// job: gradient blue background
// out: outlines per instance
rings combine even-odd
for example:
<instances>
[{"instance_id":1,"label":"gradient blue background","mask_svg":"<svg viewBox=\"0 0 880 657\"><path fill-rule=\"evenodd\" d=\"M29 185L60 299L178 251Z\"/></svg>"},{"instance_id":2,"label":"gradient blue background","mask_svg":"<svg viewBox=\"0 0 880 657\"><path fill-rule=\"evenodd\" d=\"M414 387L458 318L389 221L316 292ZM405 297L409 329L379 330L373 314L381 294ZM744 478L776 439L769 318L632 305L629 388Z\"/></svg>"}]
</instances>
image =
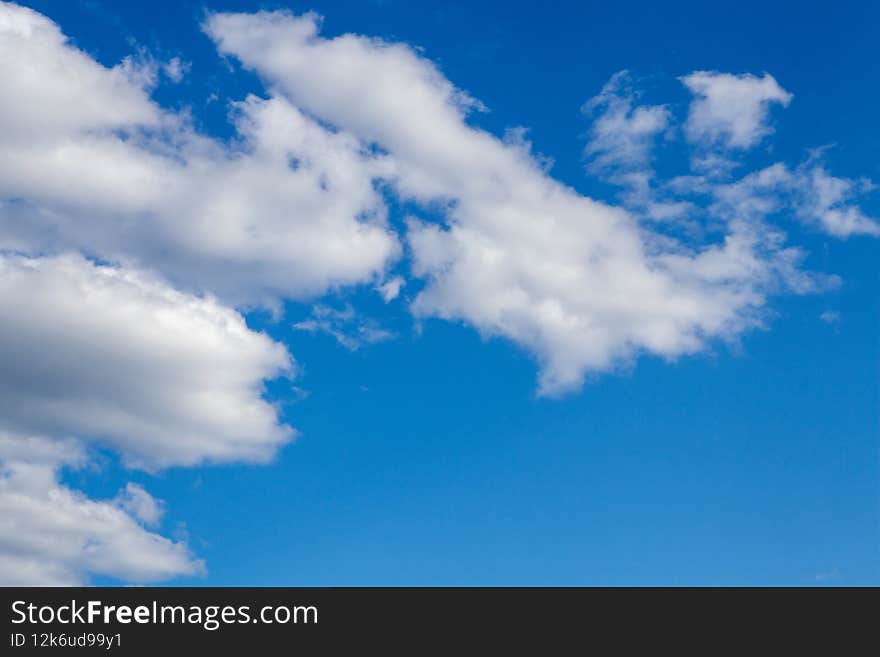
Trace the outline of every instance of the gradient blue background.
<instances>
[{"instance_id":1,"label":"gradient blue background","mask_svg":"<svg viewBox=\"0 0 880 657\"><path fill-rule=\"evenodd\" d=\"M776 299L768 330L747 334L740 344L672 363L644 357L630 370L592 380L581 392L559 400L535 399L535 367L527 355L502 340L483 341L468 327L428 320L419 336L401 299L387 306L368 290L354 293L353 305L399 332L398 339L350 353L326 336L291 330L291 323L307 316L308 307L291 303L281 322L257 313L248 322L286 343L305 371L295 383L273 382L269 392L301 435L271 465L173 469L154 476L123 471L109 455L102 470L68 473L66 478L92 495L111 497L128 479L138 481L167 503L164 532L187 539L207 564L207 576L171 582L203 585L880 584L880 413L878 242L863 238L840 241L791 227L795 241L810 251L807 267L843 277L841 289L824 295ZM190 106L199 129L222 138L231 134L225 101L262 90L254 76L231 71L198 27L205 10L314 9L325 16L324 33L357 32L420 45L451 81L490 107L473 122L499 135L509 126L527 126L536 150L555 158L553 175L584 193L611 200L613 191L584 173L581 153L588 124L578 110L617 70L630 69L646 90L646 102L669 102L681 116L688 98L676 78L697 69L773 74L795 99L779 116L771 158L799 162L806 147L837 144L827 157L835 175L880 179L878 3L654 2L585 3L437 2L112 2L55 0L24 2L57 21L79 46L109 66L139 46L162 58L178 55L193 67L181 85L161 84L154 97L165 106ZM842 320L831 326L818 319L823 310L839 311ZM869 215L880 216L876 195L864 206Z\"/></svg>"}]
</instances>

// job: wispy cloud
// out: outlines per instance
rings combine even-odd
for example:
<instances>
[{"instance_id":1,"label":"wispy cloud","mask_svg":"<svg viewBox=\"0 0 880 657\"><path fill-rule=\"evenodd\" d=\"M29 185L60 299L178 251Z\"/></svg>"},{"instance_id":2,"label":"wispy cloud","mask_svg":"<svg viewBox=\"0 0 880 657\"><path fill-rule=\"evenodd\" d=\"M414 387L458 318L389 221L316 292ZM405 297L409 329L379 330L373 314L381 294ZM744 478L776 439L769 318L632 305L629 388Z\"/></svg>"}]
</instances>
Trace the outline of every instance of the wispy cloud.
<instances>
[{"instance_id":1,"label":"wispy cloud","mask_svg":"<svg viewBox=\"0 0 880 657\"><path fill-rule=\"evenodd\" d=\"M358 316L350 304L346 304L342 309L336 309L323 305L317 305L312 308L310 317L293 325L295 329L312 333L324 333L333 337L344 347L352 351L356 351L364 346L390 340L396 337L393 332L383 328L374 320Z\"/></svg>"}]
</instances>

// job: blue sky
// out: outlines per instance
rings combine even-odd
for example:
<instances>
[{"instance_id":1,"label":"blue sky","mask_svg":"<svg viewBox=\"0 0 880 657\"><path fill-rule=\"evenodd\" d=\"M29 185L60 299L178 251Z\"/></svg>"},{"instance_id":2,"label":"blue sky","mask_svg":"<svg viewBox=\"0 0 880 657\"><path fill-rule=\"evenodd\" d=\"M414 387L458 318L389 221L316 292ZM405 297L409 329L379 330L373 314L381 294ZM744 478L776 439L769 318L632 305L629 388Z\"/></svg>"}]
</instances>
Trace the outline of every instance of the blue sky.
<instances>
[{"instance_id":1,"label":"blue sky","mask_svg":"<svg viewBox=\"0 0 880 657\"><path fill-rule=\"evenodd\" d=\"M31 99L0 96L0 132L16 129L38 144L75 104L78 124L62 137L91 150L82 168L126 171L154 156L187 159L182 187L223 193L191 172L200 166L225 174L227 161L210 149L248 142L234 116L261 125L257 109L230 106L250 94L299 107L317 128L374 150L352 164L345 145L336 157L375 186L378 201L359 188L340 194L339 208L388 213L327 272L333 238L352 228L351 221L315 227L319 263L255 241L251 252L211 252L212 236L173 233L202 216L197 193L149 197L149 172L103 187L52 181L53 168L34 183L0 161L0 244L8 272L43 272L54 304L70 279L88 287L98 264L110 267L131 310L112 314L112 335L87 294L82 311L95 314L79 348L123 335L107 366L181 397L204 383L207 399L229 399L215 424L188 407L137 409L137 424L105 420L101 384L129 389L127 379L76 377L101 363L41 359L42 324L0 328L1 389L15 391L17 409L0 427L0 462L7 468L0 503L13 510L38 484L69 495L71 516L87 530L69 536L10 517L4 530L28 535L19 542L0 539L0 565L26 563L37 581L211 585L874 585L880 583L880 506L877 231L880 134L876 128L878 6L873 3L741 3L723 10L705 3L567 3L539 10L529 3L335 2L309 3L91 2L22 2L56 24L72 42L36 44L0 66L37 66L44 48L76 48L107 71L128 56L135 71L117 85L70 75L70 102L41 108L31 124L6 118ZM305 69L291 72L239 23L205 23L214 14L262 9L321 14L320 40L352 33L419 48L364 73L391 85L401 64L401 118L388 124L349 102L320 50L304 47ZM579 290L594 270L574 271L574 292L546 281L541 266L575 245L557 271L580 265L592 238L609 251L639 239L649 254L644 286L619 287L609 278L610 300ZM437 108L437 140L411 147L406 121L425 136L418 103L407 108L406 66L431 61L447 81L486 107L461 114ZM167 311L234 355L188 361L178 342L125 342ZM754 259L721 283L694 254L722 247L729 235L743 236ZM97 392L93 420L42 403L66 383ZM246 346L187 313L205 295L217 295L208 316L245 317ZM496 159L510 197L486 199L459 178L480 178ZM511 224L542 219L546 211L563 237L546 247ZM585 225L606 225L605 210L579 205L585 195L632 217L593 238ZM699 122L698 94L681 77L710 71L708 98L721 89ZM533 203L516 189L566 185L560 205ZM267 402L253 422L232 415L262 386ZM111 156L89 138L97 129L138 151ZM587 328L560 329L542 303L548 299ZM518 285L532 293L527 304L490 311ZM282 197L278 216L294 224L310 209ZM14 371L12 349L31 354L40 376ZM692 203L682 214L651 218L649 204ZM246 373L215 390L203 381L238 367ZM734 184L782 162L772 183ZM52 535L71 548L25 558ZM468 259L471 237L502 259ZM531 143L527 173L511 164L524 139ZM127 270L157 277L124 293ZM458 242L428 242L454 224L464 230ZM175 126L164 133L140 113L159 112ZM621 179L638 175L650 181L647 198ZM363 40L351 56L368 62L377 41ZM0 291L4 304L31 294L22 285ZM376 288L398 278L404 285L387 302ZM298 365L285 377L278 350L286 349ZM172 216L137 233L142 216ZM327 152L317 135L303 162ZM143 551L140 564L118 557L117 550ZM80 555L78 549L101 544L100 560ZM83 393L71 403L88 410L96 397ZM42 442L77 452L50 457ZM240 423L259 445L224 427ZM245 195L241 213L266 199ZM824 205L821 190L847 190ZM106 103L137 118L114 119ZM638 133L638 108L653 127ZM474 171L440 171L445 160ZM770 198L774 207L758 212L750 204ZM433 77L426 88L441 95L446 88ZM623 119L598 129L617 107ZM477 159L448 150L473 146ZM693 261L665 260L686 250Z\"/></svg>"}]
</instances>

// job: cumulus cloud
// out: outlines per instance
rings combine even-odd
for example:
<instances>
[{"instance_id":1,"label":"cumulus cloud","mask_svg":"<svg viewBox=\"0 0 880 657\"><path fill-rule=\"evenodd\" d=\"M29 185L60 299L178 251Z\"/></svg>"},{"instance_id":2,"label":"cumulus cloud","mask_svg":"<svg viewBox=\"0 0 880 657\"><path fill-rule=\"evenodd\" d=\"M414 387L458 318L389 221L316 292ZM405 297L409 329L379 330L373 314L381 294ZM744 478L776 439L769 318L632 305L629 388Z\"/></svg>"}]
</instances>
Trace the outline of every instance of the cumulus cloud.
<instances>
[{"instance_id":1,"label":"cumulus cloud","mask_svg":"<svg viewBox=\"0 0 880 657\"><path fill-rule=\"evenodd\" d=\"M540 390L550 395L578 387L587 372L606 371L644 351L668 358L702 350L712 338L728 338L759 322L766 295L787 285L800 254L780 246L779 239L740 222L711 244L693 247L647 233L630 213L585 197L549 177L541 163L518 144L510 144L467 124L467 115L476 103L446 80L436 67L408 46L348 34L329 39L319 36L319 20L315 15L295 16L285 13L214 14L204 27L220 48L263 76L275 94L283 94L299 107L387 151L392 159L392 182L402 197L446 207L444 224L409 220L408 235L414 273L428 282L412 304L415 314L467 321L485 335L503 336L529 349L541 363ZM607 163L643 159L651 136L667 123L663 110L637 111L612 97L610 89L598 104L613 105L609 120L626 127L627 137L611 137L612 129L601 129L595 153ZM625 147L622 155L610 154L618 146Z\"/></svg>"},{"instance_id":2,"label":"cumulus cloud","mask_svg":"<svg viewBox=\"0 0 880 657\"><path fill-rule=\"evenodd\" d=\"M58 477L60 467L81 465L85 457L82 446L71 440L63 441L30 435L26 436L0 432L0 582L4 585L84 585L92 575L102 575L139 583L148 583L176 576L197 574L203 571L203 563L192 556L185 543L173 541L147 530L142 522L158 521L158 516L149 514L159 505L145 490L131 483L127 489L131 496L122 500L93 500L61 483ZM138 509L149 517L130 512L136 496Z\"/></svg>"},{"instance_id":3,"label":"cumulus cloud","mask_svg":"<svg viewBox=\"0 0 880 657\"><path fill-rule=\"evenodd\" d=\"M160 109L148 96L156 75L130 60L108 69L69 43L55 24L35 12L12 4L1 4L0 15L0 186L0 247L33 253L81 249L98 257L158 270L178 285L196 291L209 291L237 304L270 304L279 297L306 298L332 288L374 280L399 251L397 240L386 224L386 207L373 182L385 166L382 157L365 150L355 138L322 127L284 99L248 97L232 105L238 138L227 144L196 134L183 115Z\"/></svg>"},{"instance_id":4,"label":"cumulus cloud","mask_svg":"<svg viewBox=\"0 0 880 657\"><path fill-rule=\"evenodd\" d=\"M57 26L47 18L30 9L4 2L0 6L0 68L5 82L0 89L0 119L4 149L33 142L52 142L64 135L119 129L134 125L158 127L163 119L161 113L148 99L145 89L152 81L154 74L148 67L141 66L131 57L112 68L105 68L77 49L69 45Z\"/></svg>"},{"instance_id":5,"label":"cumulus cloud","mask_svg":"<svg viewBox=\"0 0 880 657\"><path fill-rule=\"evenodd\" d=\"M749 149L774 131L768 122L771 105L778 104L786 107L794 96L781 87L771 75L765 73L760 77L749 74L738 75L708 71L697 71L681 78L682 82L695 97L690 106L684 131L690 140L735 149Z\"/></svg>"},{"instance_id":6,"label":"cumulus cloud","mask_svg":"<svg viewBox=\"0 0 880 657\"><path fill-rule=\"evenodd\" d=\"M151 469L172 465L190 465L204 461L267 460L294 432L279 422L275 409L261 397L263 380L293 370L286 348L247 328L241 315L211 299L187 295L142 272L94 264L77 255L36 258L0 254L0 306L14 310L0 315L0 581L4 584L83 584L93 575L106 575L140 583L199 573L204 568L183 543L172 541L145 528L159 526L164 506L139 485L130 483L113 500L93 500L61 483L58 475L63 467L81 467L88 462L87 442L116 449L129 465Z\"/></svg>"},{"instance_id":7,"label":"cumulus cloud","mask_svg":"<svg viewBox=\"0 0 880 657\"><path fill-rule=\"evenodd\" d=\"M209 297L201 298L178 292L159 280L139 272L92 264L79 256L39 258L0 255L0 306L16 310L0 315L0 429L17 433L59 437L86 436L120 452L129 464L148 468L234 460L266 461L293 433L279 422L275 408L261 398L263 380L290 371L293 362L285 348L264 335L248 329L242 316Z\"/></svg>"}]
</instances>

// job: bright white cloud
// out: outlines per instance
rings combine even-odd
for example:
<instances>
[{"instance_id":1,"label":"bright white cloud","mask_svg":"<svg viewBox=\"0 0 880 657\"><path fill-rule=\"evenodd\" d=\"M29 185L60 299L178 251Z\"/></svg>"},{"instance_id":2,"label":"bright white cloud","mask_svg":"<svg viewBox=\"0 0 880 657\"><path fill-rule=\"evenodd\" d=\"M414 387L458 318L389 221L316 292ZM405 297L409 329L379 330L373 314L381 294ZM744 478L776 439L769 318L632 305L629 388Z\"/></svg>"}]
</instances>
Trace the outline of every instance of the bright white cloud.
<instances>
[{"instance_id":1,"label":"bright white cloud","mask_svg":"<svg viewBox=\"0 0 880 657\"><path fill-rule=\"evenodd\" d=\"M640 94L634 89L631 77L627 71L620 71L612 76L599 93L583 105L582 110L592 121L584 151L588 172L624 189L619 199L629 209L648 219L659 221L677 220L690 214L693 208L688 201L662 199L657 193L652 151L660 135L670 135L673 130L673 115L666 106L638 104Z\"/></svg>"},{"instance_id":2,"label":"bright white cloud","mask_svg":"<svg viewBox=\"0 0 880 657\"><path fill-rule=\"evenodd\" d=\"M95 440L120 452L129 464L148 468L232 460L266 461L293 433L279 422L275 408L261 398L262 381L290 370L292 363L285 348L259 333L249 330L241 316L211 299L186 295L143 273L94 265L78 256L32 259L7 255L0 257L0 306L16 311L0 314L0 430L62 438L73 434Z\"/></svg>"},{"instance_id":3,"label":"bright white cloud","mask_svg":"<svg viewBox=\"0 0 880 657\"><path fill-rule=\"evenodd\" d=\"M458 197L461 190L484 184L484 176L473 182L469 176L486 168L517 168L522 166L494 136L474 130L463 123L466 113L480 105L446 80L434 65L405 44L385 42L349 34L328 40L317 36L320 18L313 14L296 17L284 12L262 12L254 14L211 14L204 26L222 53L236 56L245 66L255 69L271 83L273 94L283 93L297 106L370 143L377 143L394 156L386 175L393 176L400 191L417 198Z\"/></svg>"},{"instance_id":4,"label":"bright white cloud","mask_svg":"<svg viewBox=\"0 0 880 657\"><path fill-rule=\"evenodd\" d=\"M0 580L4 583L80 583L92 573L146 582L196 572L201 566L189 557L185 547L142 529L159 521L163 507L142 488L131 484L115 500L93 501L59 483L58 470L86 454L73 436L117 450L129 465L148 468L222 461L265 461L294 434L261 395L263 380L292 370L286 349L248 328L240 315L210 297L182 294L145 270L157 271L185 289L212 292L247 306L273 302L278 296L305 297L338 286L377 279L400 246L385 225L385 206L373 186L374 168L385 166L351 137L322 128L284 100L249 97L233 107L239 138L226 145L197 135L182 115L162 110L148 96L157 76L156 63L128 59L109 69L71 45L52 21L28 9L2 2L0 16L0 305L17 310L0 316L0 429L4 436L2 499L6 541L0 544ZM79 250L125 266L101 268L78 256L42 257L46 253ZM172 59L163 72L178 81L187 67ZM31 462L41 449L45 456L36 466ZM9 256L9 250L41 257Z\"/></svg>"},{"instance_id":5,"label":"bright white cloud","mask_svg":"<svg viewBox=\"0 0 880 657\"><path fill-rule=\"evenodd\" d=\"M833 236L841 238L857 235L880 236L880 224L877 219L867 216L854 201L861 193L873 190L873 185L865 181L856 181L831 175L820 163L811 160L795 172L792 178L792 184L796 198L795 207L799 218Z\"/></svg>"},{"instance_id":6,"label":"bright white cloud","mask_svg":"<svg viewBox=\"0 0 880 657\"><path fill-rule=\"evenodd\" d=\"M349 34L330 39L319 36L319 20L313 15L296 17L286 13L212 15L204 27L221 49L265 77L275 94L284 93L294 104L388 151L394 165L392 180L403 197L447 206L445 226L410 220L408 235L414 273L428 281L412 305L416 315L465 320L486 335L502 335L529 349L541 362L540 386L543 393L558 393L579 386L587 372L605 371L643 351L670 358L703 349L709 339L730 337L757 323L767 294L788 283L798 253L781 248L777 238L740 224L717 242L695 249L646 233L629 213L584 197L553 180L521 144L506 143L467 124L465 115L476 103L454 88L431 63L407 46ZM637 111L623 103L611 113L629 132L612 144L609 126L603 146L595 151L608 161L644 159L650 137L667 124L663 110ZM625 146L623 155L611 155L612 147ZM609 94L602 103L617 103Z\"/></svg>"},{"instance_id":7,"label":"bright white cloud","mask_svg":"<svg viewBox=\"0 0 880 657\"><path fill-rule=\"evenodd\" d=\"M834 237L843 238L859 235L880 236L880 224L861 210L856 201L860 193L871 190L872 184L865 182L832 176L817 157L812 157L793 170L780 162L746 175L732 183L714 183L707 188L716 200L714 211L729 217L744 217L761 218L787 209L797 219Z\"/></svg>"},{"instance_id":8,"label":"bright white cloud","mask_svg":"<svg viewBox=\"0 0 880 657\"><path fill-rule=\"evenodd\" d=\"M684 129L688 138L702 143L691 159L692 174L669 180L658 179L651 164L651 151L657 134L670 126L673 117L665 106L637 105L638 93L632 89L631 79L625 71L615 74L598 95L584 106L593 119L586 150L589 171L625 189L620 201L643 219L683 222L699 217L709 224L722 218L728 221L747 218L754 224L776 213L784 213L839 239L855 235L880 235L880 224L861 210L857 202L860 196L877 188L869 181L832 176L821 162L826 148L814 149L804 163L792 169L780 161L755 171L746 171L737 180L733 174L742 164L733 155L702 147L720 144L745 148L771 132L766 120L770 102L788 103L791 98L768 73L761 77L699 72L681 78L695 94ZM714 197L715 203L706 209L695 200L694 194Z\"/></svg>"},{"instance_id":9,"label":"bright white cloud","mask_svg":"<svg viewBox=\"0 0 880 657\"><path fill-rule=\"evenodd\" d=\"M141 522L159 520L156 515L146 518L130 512L131 500L137 496L139 510L149 515L160 504L141 488L129 483L130 499L96 501L58 482L58 470L63 466L78 466L84 461L84 451L76 442L0 433L0 584L5 586L26 585L84 585L92 575L103 575L139 583L148 583L176 576L199 574L204 568L202 562L192 557L185 543L173 541L145 529Z\"/></svg>"},{"instance_id":10,"label":"bright white cloud","mask_svg":"<svg viewBox=\"0 0 880 657\"><path fill-rule=\"evenodd\" d=\"M265 336L248 329L241 315L211 299L185 295L146 273L93 264L77 255L32 259L8 254L0 256L0 306L11 310L0 315L0 584L85 584L91 575L106 575L140 583L199 573L203 567L184 545L144 529L159 525L164 507L141 486L131 483L113 500L92 500L59 482L59 469L87 464L86 441L114 448L131 465L149 468L206 461L267 460L294 432L279 422L275 409L261 397L263 380L292 370L288 351Z\"/></svg>"},{"instance_id":11,"label":"bright white cloud","mask_svg":"<svg viewBox=\"0 0 880 657\"><path fill-rule=\"evenodd\" d=\"M600 174L612 171L617 174L624 172L649 169L652 149L658 136L670 127L671 113L665 106L636 105L637 95L633 89L629 74L624 70L614 75L598 94L585 104L582 109L584 113L593 118L585 151L591 170Z\"/></svg>"},{"instance_id":12,"label":"bright white cloud","mask_svg":"<svg viewBox=\"0 0 880 657\"><path fill-rule=\"evenodd\" d=\"M115 130L135 125L157 127L163 120L162 113L149 101L144 88L152 82L154 72L147 67L139 66L130 58L113 68L105 68L80 51L68 44L56 25L47 18L30 9L4 2L0 6L0 68L4 82L0 89L0 135L4 149L34 142L54 142L65 135Z\"/></svg>"},{"instance_id":13,"label":"bright white cloud","mask_svg":"<svg viewBox=\"0 0 880 657\"><path fill-rule=\"evenodd\" d=\"M398 241L386 225L386 207L373 181L387 165L350 136L327 130L282 98L259 99L251 96L233 106L239 138L228 145L196 135L182 115L162 110L147 97L156 72L129 60L114 68L104 67L70 44L52 21L28 9L4 3L0 9L0 198L8 200L0 210L0 246L30 253L81 249L106 259L158 270L175 283L196 291L209 291L231 302L251 305L271 303L279 297L305 298L336 287L373 281L399 252Z\"/></svg>"},{"instance_id":14,"label":"bright white cloud","mask_svg":"<svg viewBox=\"0 0 880 657\"><path fill-rule=\"evenodd\" d=\"M726 148L745 149L752 147L774 131L768 123L770 106L775 103L787 107L793 96L782 88L772 76L765 72L760 78L750 74L738 75L706 71L697 71L681 78L682 82L694 96L685 125L685 133L691 141L719 145Z\"/></svg>"}]
</instances>

